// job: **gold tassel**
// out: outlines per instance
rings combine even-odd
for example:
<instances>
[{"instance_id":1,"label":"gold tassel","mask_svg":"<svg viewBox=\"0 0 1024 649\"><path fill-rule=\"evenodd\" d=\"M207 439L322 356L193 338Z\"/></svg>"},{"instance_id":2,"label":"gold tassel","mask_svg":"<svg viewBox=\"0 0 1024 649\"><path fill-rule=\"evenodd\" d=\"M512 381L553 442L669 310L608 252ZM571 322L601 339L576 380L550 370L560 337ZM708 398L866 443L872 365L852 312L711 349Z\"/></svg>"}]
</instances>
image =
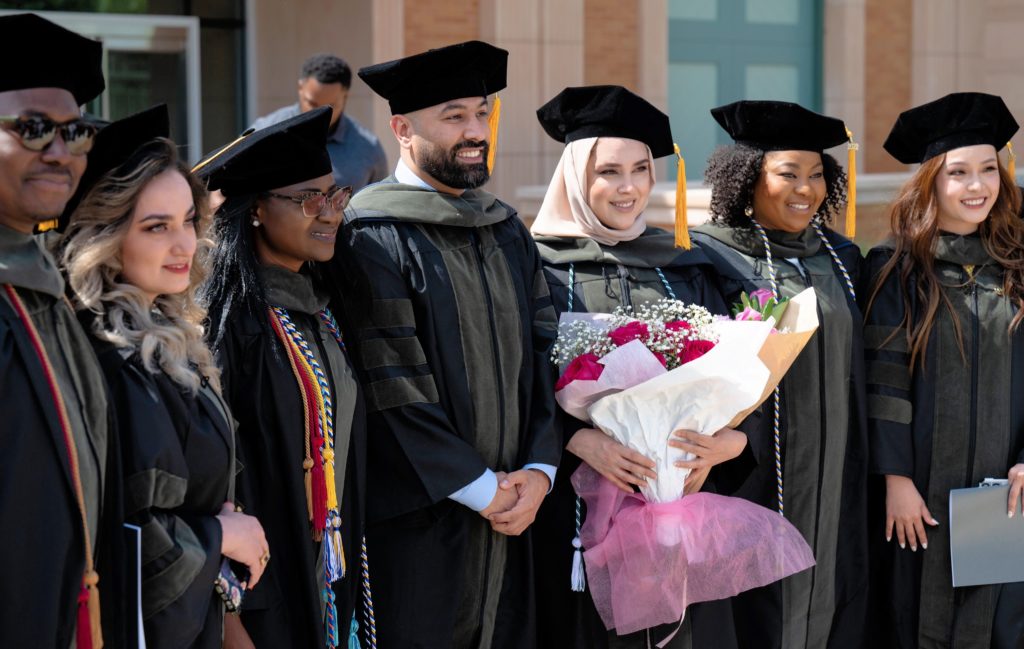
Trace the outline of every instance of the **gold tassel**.
<instances>
[{"instance_id":1,"label":"gold tassel","mask_svg":"<svg viewBox=\"0 0 1024 649\"><path fill-rule=\"evenodd\" d=\"M52 220L43 221L35 225L35 234L40 234L57 228L59 224L59 219L50 219Z\"/></svg>"},{"instance_id":2,"label":"gold tassel","mask_svg":"<svg viewBox=\"0 0 1024 649\"><path fill-rule=\"evenodd\" d=\"M1008 151L1008 164L1007 166L1008 172L1012 179L1016 182L1016 156L1013 150L1012 142L1007 142L1006 146Z\"/></svg>"},{"instance_id":3,"label":"gold tassel","mask_svg":"<svg viewBox=\"0 0 1024 649\"><path fill-rule=\"evenodd\" d=\"M94 570L90 569L86 574L85 581L88 591L88 595L87 608L89 616L92 645L93 649L102 649L103 645L99 593L98 588L99 574Z\"/></svg>"},{"instance_id":4,"label":"gold tassel","mask_svg":"<svg viewBox=\"0 0 1024 649\"><path fill-rule=\"evenodd\" d=\"M846 221L845 233L846 237L852 240L856 235L856 153L859 147L857 143L853 141L853 133L847 127L846 132L849 138L848 149L848 160L847 171L848 179L847 198Z\"/></svg>"},{"instance_id":5,"label":"gold tassel","mask_svg":"<svg viewBox=\"0 0 1024 649\"><path fill-rule=\"evenodd\" d=\"M677 156L677 175L675 205L675 224L674 228L675 238L675 247L680 247L688 250L692 247L688 229L685 161L681 154L679 146L673 143L674 151Z\"/></svg>"},{"instance_id":6,"label":"gold tassel","mask_svg":"<svg viewBox=\"0 0 1024 649\"><path fill-rule=\"evenodd\" d=\"M488 120L490 132L490 137L488 149L487 162L488 173L490 174L493 170L495 162L498 138L498 131L500 119L501 105L500 97L496 94L494 99L494 103L489 116Z\"/></svg>"},{"instance_id":7,"label":"gold tassel","mask_svg":"<svg viewBox=\"0 0 1024 649\"><path fill-rule=\"evenodd\" d=\"M312 479L311 470L313 466L313 461L309 456L303 461L304 479L304 484L306 500L308 519L312 522L314 517L313 514L312 487Z\"/></svg>"}]
</instances>

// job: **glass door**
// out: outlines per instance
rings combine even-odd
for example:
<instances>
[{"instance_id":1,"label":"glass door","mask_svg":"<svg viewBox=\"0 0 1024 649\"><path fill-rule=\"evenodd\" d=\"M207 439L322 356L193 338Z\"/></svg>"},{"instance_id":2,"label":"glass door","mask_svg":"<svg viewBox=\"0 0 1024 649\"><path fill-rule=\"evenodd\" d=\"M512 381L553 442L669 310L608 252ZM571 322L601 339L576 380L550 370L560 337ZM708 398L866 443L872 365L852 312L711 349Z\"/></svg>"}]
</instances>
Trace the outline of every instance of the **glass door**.
<instances>
[{"instance_id":1,"label":"glass door","mask_svg":"<svg viewBox=\"0 0 1024 649\"><path fill-rule=\"evenodd\" d=\"M669 61L668 72L669 108L674 134L687 160L687 174L690 179L701 180L708 156L715 148L730 141L709 114L710 108L743 99L771 99L797 102L813 110L819 110L821 102L821 0L669 0Z\"/></svg>"}]
</instances>

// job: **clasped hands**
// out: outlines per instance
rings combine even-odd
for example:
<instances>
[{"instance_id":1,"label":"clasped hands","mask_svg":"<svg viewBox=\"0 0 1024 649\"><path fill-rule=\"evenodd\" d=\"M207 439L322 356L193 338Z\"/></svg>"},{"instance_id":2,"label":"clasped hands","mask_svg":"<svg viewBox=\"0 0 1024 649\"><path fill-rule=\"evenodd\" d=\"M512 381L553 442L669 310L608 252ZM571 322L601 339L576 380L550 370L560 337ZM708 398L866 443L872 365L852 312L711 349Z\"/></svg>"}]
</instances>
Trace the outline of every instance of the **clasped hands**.
<instances>
[{"instance_id":1,"label":"clasped hands","mask_svg":"<svg viewBox=\"0 0 1024 649\"><path fill-rule=\"evenodd\" d=\"M532 524L539 508L551 485L546 473L535 469L522 469L508 473L499 471L495 473L498 481L498 488L489 506L480 512L480 515L489 520L494 531L511 536L518 536Z\"/></svg>"},{"instance_id":2,"label":"clasped hands","mask_svg":"<svg viewBox=\"0 0 1024 649\"><path fill-rule=\"evenodd\" d=\"M570 440L566 448L585 462L626 493L633 493L632 485L641 486L649 479L656 479L655 462L638 452L625 446L598 429L584 428L577 431ZM697 457L691 460L678 460L674 462L675 467L692 469L685 482L685 494L694 493L700 490L713 466L732 459L740 455L748 442L745 433L728 428L724 428L711 435L703 435L693 431L676 430L668 443L671 447L691 453Z\"/></svg>"}]
</instances>

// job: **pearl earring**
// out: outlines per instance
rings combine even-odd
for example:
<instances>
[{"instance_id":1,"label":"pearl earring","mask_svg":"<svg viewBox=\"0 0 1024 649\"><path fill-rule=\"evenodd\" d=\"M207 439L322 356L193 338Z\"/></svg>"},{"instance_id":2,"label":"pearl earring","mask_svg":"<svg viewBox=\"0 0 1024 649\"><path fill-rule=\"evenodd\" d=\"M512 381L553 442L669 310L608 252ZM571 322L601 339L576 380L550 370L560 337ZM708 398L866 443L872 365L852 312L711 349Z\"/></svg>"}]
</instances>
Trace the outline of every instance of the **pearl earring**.
<instances>
[{"instance_id":1,"label":"pearl earring","mask_svg":"<svg viewBox=\"0 0 1024 649\"><path fill-rule=\"evenodd\" d=\"M260 221L256 218L254 217L251 223L253 227L259 227L260 225Z\"/></svg>"},{"instance_id":2,"label":"pearl earring","mask_svg":"<svg viewBox=\"0 0 1024 649\"><path fill-rule=\"evenodd\" d=\"M753 206L748 204L745 208L744 210L744 214L749 218L753 217L754 211Z\"/></svg>"}]
</instances>

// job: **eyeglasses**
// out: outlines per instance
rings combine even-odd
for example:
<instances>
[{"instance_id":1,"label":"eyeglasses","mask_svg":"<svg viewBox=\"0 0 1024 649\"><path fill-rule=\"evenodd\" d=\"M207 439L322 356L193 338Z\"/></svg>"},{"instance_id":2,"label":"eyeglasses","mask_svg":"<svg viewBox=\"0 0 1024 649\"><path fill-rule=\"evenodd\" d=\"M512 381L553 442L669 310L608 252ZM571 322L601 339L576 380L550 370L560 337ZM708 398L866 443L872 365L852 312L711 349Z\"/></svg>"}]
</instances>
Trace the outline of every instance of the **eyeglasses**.
<instances>
[{"instance_id":1,"label":"eyeglasses","mask_svg":"<svg viewBox=\"0 0 1024 649\"><path fill-rule=\"evenodd\" d=\"M338 212L343 211L348 204L352 194L352 186L335 187L327 193L316 191L304 192L295 196L267 192L268 196L291 201L301 205L305 217L314 218L321 216L329 202L332 209Z\"/></svg>"},{"instance_id":2,"label":"eyeglasses","mask_svg":"<svg viewBox=\"0 0 1024 649\"><path fill-rule=\"evenodd\" d=\"M59 130L69 153L76 155L86 154L91 150L98 127L94 124L83 119L74 119L60 124L45 116L0 116L0 124L18 136L22 145L32 151L42 151L52 142Z\"/></svg>"}]
</instances>

